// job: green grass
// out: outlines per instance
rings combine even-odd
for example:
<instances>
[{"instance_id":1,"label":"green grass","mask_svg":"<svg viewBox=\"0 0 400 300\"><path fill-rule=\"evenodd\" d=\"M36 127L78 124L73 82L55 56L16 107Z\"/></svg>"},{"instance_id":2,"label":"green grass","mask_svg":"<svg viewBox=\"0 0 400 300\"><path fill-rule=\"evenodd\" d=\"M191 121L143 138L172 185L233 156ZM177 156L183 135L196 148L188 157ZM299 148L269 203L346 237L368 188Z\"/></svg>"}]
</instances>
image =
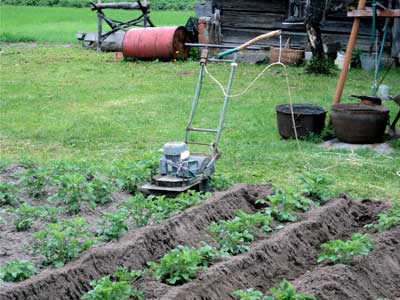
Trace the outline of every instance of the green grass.
<instances>
[{"instance_id":1,"label":"green grass","mask_svg":"<svg viewBox=\"0 0 400 300\"><path fill-rule=\"evenodd\" d=\"M141 159L145 153L158 151L166 141L182 140L197 75L198 62L163 63L159 62L115 62L111 53L98 53L86 50L77 45L41 45L35 48L23 46L8 46L3 48L1 56L1 158L11 160L30 157L45 164L48 160L69 160L86 159L106 167L114 160L125 159ZM297 176L310 164L336 178L335 191L366 197L385 198L400 198L399 178L396 174L400 169L400 155L398 150L395 154L384 156L367 151L360 151L353 154L344 151L328 152L309 142L300 142L305 154L300 153L295 141L281 140L277 132L275 110L277 104L288 102L287 90L281 73L275 72L264 77L248 95L232 100L228 111L225 129L220 147L223 155L217 166L218 171L230 174L236 181L255 182L271 181L277 184L287 184ZM302 68L290 68L290 79L295 102L306 102L330 107L336 84L337 77L320 77L304 74ZM214 126L222 100L220 91L207 78L205 82L200 116L195 123L199 126ZM344 98L353 93L358 94L369 93L371 74L358 70L351 70ZM263 66L239 65L234 84L234 92L239 92L262 70ZM221 80L227 80L229 67L225 65L210 65L209 69ZM400 79L399 71L395 70L387 78L387 84L395 88Z\"/></svg>"},{"instance_id":2,"label":"green grass","mask_svg":"<svg viewBox=\"0 0 400 300\"><path fill-rule=\"evenodd\" d=\"M107 168L114 160L142 158L148 152L157 153L165 141L182 140L190 107L198 70L198 62L163 63L159 62L114 62L113 54L85 50L77 44L59 45L40 43L23 45L1 44L0 107L0 160L15 160L30 157L45 165L50 160L75 160L86 159ZM400 178L396 173L400 171L400 157L398 143L393 142L398 152L384 156L364 150L353 154L345 151L328 152L309 142L302 141L301 146L304 152L300 152L295 141L282 141L277 133L275 110L277 104L288 103L287 91L282 72L273 71L262 78L247 95L232 100L228 111L225 129L220 146L223 156L216 166L219 172L228 173L235 181L256 182L271 181L276 184L286 185L295 179L308 166L321 169L336 180L335 192L346 192L357 196L381 198L400 198ZM22 39L49 42L74 42L77 30L95 30L96 16L87 9L0 6L1 14L0 35L12 37L15 41ZM338 77L306 75L302 68L290 68L290 81L295 102L318 104L328 108L331 104ZM215 126L222 100L221 93L208 78L204 86L201 111L195 125L202 127ZM351 69L343 98L345 102L350 94L369 94L373 74ZM239 65L234 84L234 93L240 92L262 70L263 66ZM188 16L188 12L153 12L153 20L158 25L184 24ZM385 82L393 88L392 93L399 93L400 71L396 69L389 74ZM210 65L209 70L226 83L229 69L227 65ZM388 103L394 117L397 108L392 104Z\"/></svg>"},{"instance_id":3,"label":"green grass","mask_svg":"<svg viewBox=\"0 0 400 300\"><path fill-rule=\"evenodd\" d=\"M50 7L3 6L0 6L1 21L0 26L0 41L13 42L29 42L33 41L40 42L60 42L77 43L76 36L77 32L92 32L97 31L97 15L88 8L72 8ZM151 20L158 26L181 25L185 25L187 20L192 13L187 11L186 12L170 11L151 11ZM106 14L118 20L125 20L132 19L138 14L126 11L111 11ZM107 28L106 24L103 28Z\"/></svg>"}]
</instances>

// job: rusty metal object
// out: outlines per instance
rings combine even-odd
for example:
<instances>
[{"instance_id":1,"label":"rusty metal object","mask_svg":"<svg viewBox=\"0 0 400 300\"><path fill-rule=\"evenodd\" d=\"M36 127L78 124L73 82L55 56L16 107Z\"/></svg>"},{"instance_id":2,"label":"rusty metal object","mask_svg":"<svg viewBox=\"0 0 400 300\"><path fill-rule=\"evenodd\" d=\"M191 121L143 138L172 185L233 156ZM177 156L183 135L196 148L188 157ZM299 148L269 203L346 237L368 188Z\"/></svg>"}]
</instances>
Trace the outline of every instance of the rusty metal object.
<instances>
[{"instance_id":1,"label":"rusty metal object","mask_svg":"<svg viewBox=\"0 0 400 300\"><path fill-rule=\"evenodd\" d=\"M187 58L188 54L188 48L184 45L188 40L188 33L184 27L149 27L145 28L135 28L128 31L125 36L122 47L124 57L147 60L152 59L160 59L167 60L181 58Z\"/></svg>"},{"instance_id":2,"label":"rusty metal object","mask_svg":"<svg viewBox=\"0 0 400 300\"><path fill-rule=\"evenodd\" d=\"M294 116L296 127L297 135L299 138L304 137L311 133L320 134L324 128L327 111L322 107L314 105L308 104L294 104L293 107ZM283 138L295 138L295 132L293 126L292 114L291 111L290 104L285 104L283 105L279 105L276 107L277 117L277 121L279 133Z\"/></svg>"},{"instance_id":3,"label":"rusty metal object","mask_svg":"<svg viewBox=\"0 0 400 300\"><path fill-rule=\"evenodd\" d=\"M389 118L389 109L384 106L376 105L354 104L337 104L332 106L331 119L334 130L338 139L343 142L357 144L371 144L373 143L382 142L385 131Z\"/></svg>"},{"instance_id":4,"label":"rusty metal object","mask_svg":"<svg viewBox=\"0 0 400 300\"><path fill-rule=\"evenodd\" d=\"M382 105L382 100L380 97L374 96L355 95L351 95L351 97L362 100L361 101L361 104L370 105Z\"/></svg>"}]
</instances>

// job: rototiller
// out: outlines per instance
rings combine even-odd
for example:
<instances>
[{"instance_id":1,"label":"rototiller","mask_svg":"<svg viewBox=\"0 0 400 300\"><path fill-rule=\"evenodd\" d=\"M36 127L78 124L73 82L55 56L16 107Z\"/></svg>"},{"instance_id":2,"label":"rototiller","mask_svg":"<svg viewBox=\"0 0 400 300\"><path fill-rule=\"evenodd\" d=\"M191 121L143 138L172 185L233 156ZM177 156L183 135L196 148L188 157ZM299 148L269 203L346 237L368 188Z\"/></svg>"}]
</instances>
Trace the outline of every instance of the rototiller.
<instances>
[{"instance_id":1,"label":"rototiller","mask_svg":"<svg viewBox=\"0 0 400 300\"><path fill-rule=\"evenodd\" d=\"M149 194L175 194L184 192L190 189L197 189L203 191L209 190L210 186L210 180L214 172L214 168L215 162L222 156L217 147L220 140L226 114L235 72L237 65L237 52L246 49L250 46L263 40L281 35L281 31L277 30L260 36L253 39L238 47L228 47L220 45L202 45L200 64L200 69L196 86L190 114L183 142L169 142L164 145L163 150L163 156L160 160L158 174L153 177L152 182L139 187L140 191ZM223 62L231 64L230 74L225 93L221 112L219 116L218 127L214 129L200 128L193 127L193 123L197 110L201 93L204 74L206 65L210 62ZM215 135L213 140L208 143L190 140L192 132L196 132ZM217 57L209 58L209 48L216 48L229 49L218 54ZM189 147L193 145L210 148L207 152L195 152L191 153ZM234 54L232 59L223 59L226 55Z\"/></svg>"}]
</instances>

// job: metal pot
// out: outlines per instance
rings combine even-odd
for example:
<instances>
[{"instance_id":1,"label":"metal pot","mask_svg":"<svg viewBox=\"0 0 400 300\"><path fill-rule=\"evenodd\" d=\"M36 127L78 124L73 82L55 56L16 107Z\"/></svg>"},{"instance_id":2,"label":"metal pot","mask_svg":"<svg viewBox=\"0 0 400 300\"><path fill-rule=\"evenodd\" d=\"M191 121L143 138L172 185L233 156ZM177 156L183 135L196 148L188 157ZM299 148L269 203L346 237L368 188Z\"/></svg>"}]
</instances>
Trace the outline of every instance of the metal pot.
<instances>
[{"instance_id":1,"label":"metal pot","mask_svg":"<svg viewBox=\"0 0 400 300\"><path fill-rule=\"evenodd\" d=\"M309 134L312 133L320 134L324 128L327 111L322 107L314 105L308 104L294 104L293 107L294 116L297 134L299 138L304 137ZM285 104L276 106L277 117L277 121L279 133L283 138L295 138L295 133L293 123L292 114L290 104Z\"/></svg>"},{"instance_id":2,"label":"metal pot","mask_svg":"<svg viewBox=\"0 0 400 300\"><path fill-rule=\"evenodd\" d=\"M331 120L335 132L338 139L343 142L355 144L368 144L380 142L382 141L389 118L389 109L384 106L380 105L350 104L337 104L332 106Z\"/></svg>"}]
</instances>

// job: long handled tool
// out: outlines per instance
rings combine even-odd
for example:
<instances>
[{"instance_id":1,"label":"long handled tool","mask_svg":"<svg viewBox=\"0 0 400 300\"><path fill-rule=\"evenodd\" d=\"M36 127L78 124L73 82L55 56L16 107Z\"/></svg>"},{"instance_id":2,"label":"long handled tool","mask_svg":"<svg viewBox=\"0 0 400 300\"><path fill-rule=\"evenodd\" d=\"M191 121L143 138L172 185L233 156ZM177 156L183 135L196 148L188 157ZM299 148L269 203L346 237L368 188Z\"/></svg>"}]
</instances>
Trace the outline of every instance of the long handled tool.
<instances>
[{"instance_id":1,"label":"long handled tool","mask_svg":"<svg viewBox=\"0 0 400 300\"><path fill-rule=\"evenodd\" d=\"M249 47L263 40L280 35L282 31L274 31L255 38L240 46L218 54L218 58L209 58L209 52L207 46L201 50L200 68L192 104L192 108L189 117L185 133L185 138L183 142L170 142L165 144L163 148L163 156L160 160L158 174L154 176L151 182L139 187L139 190L148 194L177 194L192 189L198 189L204 191L209 190L209 186L210 180L214 173L214 165L221 155L218 149L218 145L221 137L236 68L237 68L237 57L236 53ZM227 62L231 63L230 74L222 107L219 117L217 128L199 128L193 126L200 99L205 68L208 62ZM194 141L190 138L193 132L215 135L211 142ZM205 147L209 148L208 152L190 152L189 146ZM233 59L220 59L230 54L234 54ZM221 49L225 46L217 46Z\"/></svg>"}]
</instances>

